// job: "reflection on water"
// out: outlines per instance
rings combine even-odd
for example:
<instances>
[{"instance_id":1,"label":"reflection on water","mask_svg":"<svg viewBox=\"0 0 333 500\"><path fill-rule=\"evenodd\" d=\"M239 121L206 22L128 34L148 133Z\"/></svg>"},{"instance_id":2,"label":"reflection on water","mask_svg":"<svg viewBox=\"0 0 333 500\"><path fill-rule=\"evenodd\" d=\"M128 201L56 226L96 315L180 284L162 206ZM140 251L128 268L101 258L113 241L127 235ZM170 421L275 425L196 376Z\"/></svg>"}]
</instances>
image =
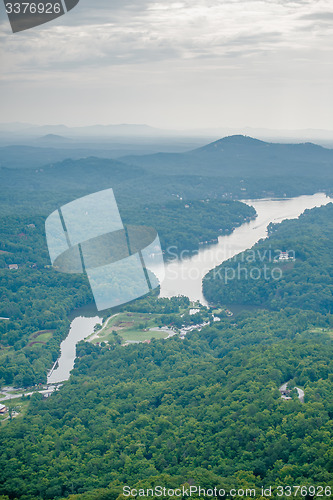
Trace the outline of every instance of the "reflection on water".
<instances>
[{"instance_id":1,"label":"reflection on water","mask_svg":"<svg viewBox=\"0 0 333 500\"><path fill-rule=\"evenodd\" d=\"M65 340L62 342L60 347L61 351L61 355L58 360L58 364L49 374L47 379L48 383L58 383L68 379L70 375L70 372L73 368L76 355L76 345L79 341L83 340L88 336L93 333L95 324L102 322L102 318L97 316L89 317L79 316L72 321L69 333Z\"/></svg>"},{"instance_id":2,"label":"reflection on water","mask_svg":"<svg viewBox=\"0 0 333 500\"><path fill-rule=\"evenodd\" d=\"M267 227L271 222L277 223L283 220L296 218L306 210L329 203L332 199L321 193L289 199L274 200L270 199L252 200L244 200L247 204L254 207L258 215L256 219L237 228L232 234L219 237L217 244L201 250L195 255L189 259L172 261L166 265L166 275L161 287L160 296L165 297L180 295L188 296L193 301L198 300L203 304L208 304L202 293L202 279L209 271L226 260L251 247L261 239L267 237Z\"/></svg>"},{"instance_id":3,"label":"reflection on water","mask_svg":"<svg viewBox=\"0 0 333 500\"><path fill-rule=\"evenodd\" d=\"M291 199L275 200L245 200L247 204L254 207L258 215L256 219L239 227L230 235L219 237L217 244L201 250L195 255L190 258L181 261L177 260L167 264L165 278L162 283L160 296L167 297L178 295L185 295L194 301L199 300L202 304L207 304L202 293L202 279L210 270L226 260L251 247L261 239L267 237L267 226L272 222L280 222L285 219L296 218L306 210L319 206L325 205L332 200L321 193L310 196L303 196ZM74 363L76 353L75 348L77 343L93 333L95 324L102 322L102 318L99 316L95 305L90 305L73 312L71 319L73 318L68 336L61 344L61 355L58 361L58 366L48 375L48 383L57 383L68 379Z\"/></svg>"}]
</instances>

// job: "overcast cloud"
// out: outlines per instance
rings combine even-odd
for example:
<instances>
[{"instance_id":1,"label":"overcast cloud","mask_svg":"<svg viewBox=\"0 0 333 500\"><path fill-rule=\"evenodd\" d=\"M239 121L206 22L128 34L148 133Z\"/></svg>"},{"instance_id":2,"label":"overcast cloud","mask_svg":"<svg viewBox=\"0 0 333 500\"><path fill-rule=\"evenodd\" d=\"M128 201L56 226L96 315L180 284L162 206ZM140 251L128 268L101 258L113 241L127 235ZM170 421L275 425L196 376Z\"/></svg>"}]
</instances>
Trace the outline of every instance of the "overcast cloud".
<instances>
[{"instance_id":1,"label":"overcast cloud","mask_svg":"<svg viewBox=\"0 0 333 500\"><path fill-rule=\"evenodd\" d=\"M333 102L331 89L333 76L333 9L331 0L190 0L167 2L143 0L80 0L78 6L65 16L40 27L12 35L3 7L1 13L2 121L28 121L38 123L65 123L71 125L99 123L143 123L168 128L229 126L234 127L251 126L277 128L333 128L332 121Z\"/></svg>"}]
</instances>

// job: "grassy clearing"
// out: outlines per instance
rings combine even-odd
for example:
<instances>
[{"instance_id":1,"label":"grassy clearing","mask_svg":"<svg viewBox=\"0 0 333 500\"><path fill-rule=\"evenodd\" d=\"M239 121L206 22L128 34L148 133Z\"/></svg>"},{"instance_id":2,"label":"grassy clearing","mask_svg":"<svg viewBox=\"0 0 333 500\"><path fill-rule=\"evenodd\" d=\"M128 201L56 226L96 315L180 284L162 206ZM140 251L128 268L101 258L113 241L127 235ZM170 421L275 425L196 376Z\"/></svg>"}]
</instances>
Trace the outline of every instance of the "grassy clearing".
<instances>
[{"instance_id":1,"label":"grassy clearing","mask_svg":"<svg viewBox=\"0 0 333 500\"><path fill-rule=\"evenodd\" d=\"M165 328L165 324L167 314L157 313L144 313L124 311L111 316L103 326L101 330L94 333L88 340L93 343L107 342L118 343L124 343L132 341L142 342L153 339L162 339L168 337L170 332L166 331L152 330L151 329ZM170 312L170 315L175 316L174 321L167 318L168 324L178 324L179 329L182 321L176 321L185 314L189 313L191 309L196 309L201 310L201 305L193 302L188 307L182 308L176 314Z\"/></svg>"},{"instance_id":2,"label":"grassy clearing","mask_svg":"<svg viewBox=\"0 0 333 500\"><path fill-rule=\"evenodd\" d=\"M45 344L52 338L54 330L41 330L31 334L29 341L28 346L32 346L41 343Z\"/></svg>"},{"instance_id":3,"label":"grassy clearing","mask_svg":"<svg viewBox=\"0 0 333 500\"><path fill-rule=\"evenodd\" d=\"M223 308L215 308L217 309L213 309L212 312L215 315L217 315L225 313L225 309Z\"/></svg>"},{"instance_id":4,"label":"grassy clearing","mask_svg":"<svg viewBox=\"0 0 333 500\"><path fill-rule=\"evenodd\" d=\"M42 342L46 342L52 338L52 333L48 332L50 333L44 333L39 335L35 340L36 341Z\"/></svg>"},{"instance_id":5,"label":"grassy clearing","mask_svg":"<svg viewBox=\"0 0 333 500\"><path fill-rule=\"evenodd\" d=\"M122 333L122 337L125 342L128 341L138 341L142 342L146 340L150 340L153 338L157 339L161 339L165 338L169 335L167 332L159 331L145 331L140 330L136 331L129 331Z\"/></svg>"},{"instance_id":6,"label":"grassy clearing","mask_svg":"<svg viewBox=\"0 0 333 500\"><path fill-rule=\"evenodd\" d=\"M333 329L330 329L318 327L310 330L311 333L324 333L328 335L333 338Z\"/></svg>"},{"instance_id":7,"label":"grassy clearing","mask_svg":"<svg viewBox=\"0 0 333 500\"><path fill-rule=\"evenodd\" d=\"M106 325L97 335L92 341L93 343L110 341L113 342L119 340L123 343L130 341L134 341L143 342L155 338L159 339L168 337L168 332L154 331L150 331L150 328L156 328L160 326L160 315L156 314L124 312L111 317L108 321Z\"/></svg>"}]
</instances>

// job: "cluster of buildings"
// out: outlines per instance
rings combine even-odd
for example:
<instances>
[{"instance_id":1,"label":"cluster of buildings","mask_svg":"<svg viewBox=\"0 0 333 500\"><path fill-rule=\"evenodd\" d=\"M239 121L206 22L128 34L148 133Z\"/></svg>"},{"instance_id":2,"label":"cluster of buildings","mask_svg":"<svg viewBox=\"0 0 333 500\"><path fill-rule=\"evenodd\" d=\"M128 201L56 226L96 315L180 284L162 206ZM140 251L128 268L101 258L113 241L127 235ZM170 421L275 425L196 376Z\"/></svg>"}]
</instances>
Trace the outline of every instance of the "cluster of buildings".
<instances>
[{"instance_id":1,"label":"cluster of buildings","mask_svg":"<svg viewBox=\"0 0 333 500\"><path fill-rule=\"evenodd\" d=\"M280 252L280 255L274 258L274 262L292 261L296 260L294 256L290 256L288 252Z\"/></svg>"}]
</instances>

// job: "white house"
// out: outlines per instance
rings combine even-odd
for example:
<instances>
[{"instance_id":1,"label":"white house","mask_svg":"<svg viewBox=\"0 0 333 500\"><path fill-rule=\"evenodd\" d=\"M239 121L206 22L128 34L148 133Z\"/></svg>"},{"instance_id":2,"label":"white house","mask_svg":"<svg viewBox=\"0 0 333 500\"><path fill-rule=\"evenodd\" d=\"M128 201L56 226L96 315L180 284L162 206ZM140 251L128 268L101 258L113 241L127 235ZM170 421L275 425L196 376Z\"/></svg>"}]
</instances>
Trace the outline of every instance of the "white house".
<instances>
[{"instance_id":1,"label":"white house","mask_svg":"<svg viewBox=\"0 0 333 500\"><path fill-rule=\"evenodd\" d=\"M290 256L289 253L290 252L280 252L280 255L275 258L274 261L274 262L283 261L293 261L295 260L294 256Z\"/></svg>"},{"instance_id":2,"label":"white house","mask_svg":"<svg viewBox=\"0 0 333 500\"><path fill-rule=\"evenodd\" d=\"M5 414L7 411L8 410L6 406L2 404L0 404L0 415L3 414Z\"/></svg>"}]
</instances>

